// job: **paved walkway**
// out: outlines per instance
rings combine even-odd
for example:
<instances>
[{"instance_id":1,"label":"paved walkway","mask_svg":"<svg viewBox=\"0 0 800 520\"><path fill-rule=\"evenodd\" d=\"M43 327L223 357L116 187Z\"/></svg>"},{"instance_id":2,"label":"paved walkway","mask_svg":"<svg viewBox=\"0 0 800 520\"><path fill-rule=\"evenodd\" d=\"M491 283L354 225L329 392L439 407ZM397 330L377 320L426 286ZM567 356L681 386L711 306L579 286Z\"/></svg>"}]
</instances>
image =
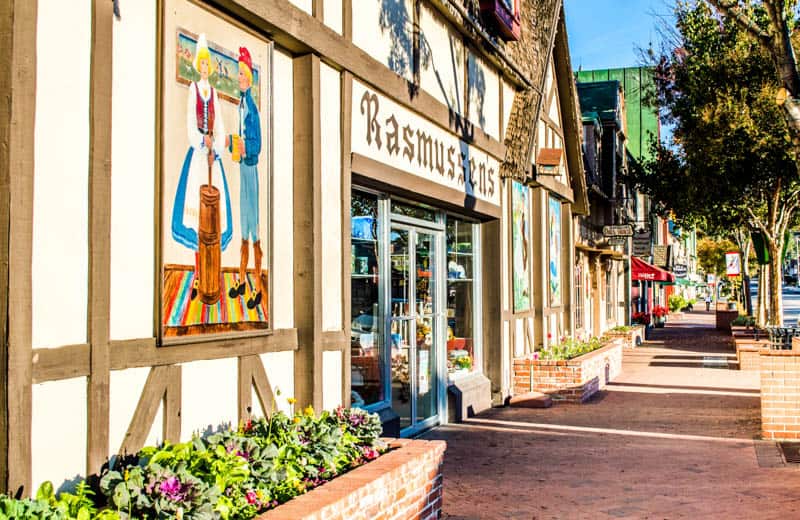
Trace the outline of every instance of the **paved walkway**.
<instances>
[{"instance_id":1,"label":"paved walkway","mask_svg":"<svg viewBox=\"0 0 800 520\"><path fill-rule=\"evenodd\" d=\"M623 374L606 390L584 405L555 404L552 409L538 410L512 408L492 409L462 424L442 426L428 433L425 438L446 440L444 518L449 520L498 519L787 519L800 518L800 469L784 467L774 444L757 440L760 426L759 374L725 368L736 357L726 337L713 330L713 314L697 312L654 333L642 347L625 353Z\"/></svg>"}]
</instances>

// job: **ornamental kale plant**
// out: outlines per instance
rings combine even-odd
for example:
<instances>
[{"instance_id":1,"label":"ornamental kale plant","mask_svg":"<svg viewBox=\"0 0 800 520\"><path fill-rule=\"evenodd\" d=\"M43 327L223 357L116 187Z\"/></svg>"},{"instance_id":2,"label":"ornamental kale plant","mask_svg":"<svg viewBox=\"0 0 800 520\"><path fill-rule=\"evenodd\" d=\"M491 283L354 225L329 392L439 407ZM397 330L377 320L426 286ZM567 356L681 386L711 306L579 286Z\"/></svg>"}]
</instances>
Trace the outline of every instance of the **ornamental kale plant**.
<instances>
[{"instance_id":1,"label":"ornamental kale plant","mask_svg":"<svg viewBox=\"0 0 800 520\"><path fill-rule=\"evenodd\" d=\"M50 520L163 520L172 519L195 520L246 520L306 492L351 469L376 458L388 448L380 439L381 425L378 416L356 409L337 408L333 413L324 412L318 416L309 407L291 417L280 412L204 437L196 436L187 442L144 448L134 455L122 458L99 476L99 493L96 497L85 483L81 483L75 495L63 493L56 499L49 483L35 500L17 500L0 496L0 520L39 518Z\"/></svg>"},{"instance_id":2,"label":"ornamental kale plant","mask_svg":"<svg viewBox=\"0 0 800 520\"><path fill-rule=\"evenodd\" d=\"M557 344L553 344L540 352L542 360L553 360L557 361L568 360L575 358L598 349L604 346L602 338L593 337L589 340L584 342L573 338L566 338Z\"/></svg>"}]
</instances>

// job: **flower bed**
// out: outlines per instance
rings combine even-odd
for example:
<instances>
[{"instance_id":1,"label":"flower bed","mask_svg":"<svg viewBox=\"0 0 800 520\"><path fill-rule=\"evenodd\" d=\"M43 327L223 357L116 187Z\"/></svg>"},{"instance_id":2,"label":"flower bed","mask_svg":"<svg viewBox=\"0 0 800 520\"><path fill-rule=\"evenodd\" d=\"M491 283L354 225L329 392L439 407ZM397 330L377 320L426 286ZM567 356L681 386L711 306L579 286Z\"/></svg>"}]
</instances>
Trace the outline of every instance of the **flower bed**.
<instances>
[{"instance_id":1,"label":"flower bed","mask_svg":"<svg viewBox=\"0 0 800 520\"><path fill-rule=\"evenodd\" d=\"M611 338L620 338L624 340L626 348L634 348L642 344L645 338L645 325L634 324L630 326L618 326L606 331L605 335Z\"/></svg>"},{"instance_id":2,"label":"flower bed","mask_svg":"<svg viewBox=\"0 0 800 520\"><path fill-rule=\"evenodd\" d=\"M43 484L35 500L14 500L0 496L0 518L46 518L70 520L154 519L181 518L188 520L243 520L250 519L316 487L339 475L374 459L387 449L386 443L379 439L381 424L378 416L356 409L337 408L333 413L324 412L319 416L309 407L291 417L279 412L268 417L248 422L237 429L227 429L206 437L195 437L189 442L145 448L134 455L122 457L113 467L91 480L100 483L93 490L83 483L79 484L75 494L54 495L51 483Z\"/></svg>"},{"instance_id":3,"label":"flower bed","mask_svg":"<svg viewBox=\"0 0 800 520\"><path fill-rule=\"evenodd\" d=\"M570 359L544 359L536 354L514 360L514 395L535 391L550 395L553 399L568 402L581 403L586 401L620 373L622 368L622 353L624 342L621 338L606 338L597 349Z\"/></svg>"}]
</instances>

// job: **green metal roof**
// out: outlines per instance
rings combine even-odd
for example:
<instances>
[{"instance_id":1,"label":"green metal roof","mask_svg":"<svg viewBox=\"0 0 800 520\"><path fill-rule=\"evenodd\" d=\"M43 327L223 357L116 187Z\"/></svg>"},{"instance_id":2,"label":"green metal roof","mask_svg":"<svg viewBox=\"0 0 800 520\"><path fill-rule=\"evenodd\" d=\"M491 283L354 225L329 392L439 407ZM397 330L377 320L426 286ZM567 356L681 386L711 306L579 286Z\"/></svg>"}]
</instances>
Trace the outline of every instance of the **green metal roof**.
<instances>
[{"instance_id":1,"label":"green metal roof","mask_svg":"<svg viewBox=\"0 0 800 520\"><path fill-rule=\"evenodd\" d=\"M643 67L624 68L577 71L576 76L577 82L591 82L617 80L622 84L625 97L627 132L627 146L633 157L638 161L650 158L650 140L660 138L660 129L657 109L646 102L647 95L654 87L653 68Z\"/></svg>"},{"instance_id":2,"label":"green metal roof","mask_svg":"<svg viewBox=\"0 0 800 520\"><path fill-rule=\"evenodd\" d=\"M620 86L619 81L601 81L599 82L580 82L577 84L578 92L582 114L585 117L593 115L598 116L602 122L616 121L618 117L619 107L620 102L618 93Z\"/></svg>"}]
</instances>

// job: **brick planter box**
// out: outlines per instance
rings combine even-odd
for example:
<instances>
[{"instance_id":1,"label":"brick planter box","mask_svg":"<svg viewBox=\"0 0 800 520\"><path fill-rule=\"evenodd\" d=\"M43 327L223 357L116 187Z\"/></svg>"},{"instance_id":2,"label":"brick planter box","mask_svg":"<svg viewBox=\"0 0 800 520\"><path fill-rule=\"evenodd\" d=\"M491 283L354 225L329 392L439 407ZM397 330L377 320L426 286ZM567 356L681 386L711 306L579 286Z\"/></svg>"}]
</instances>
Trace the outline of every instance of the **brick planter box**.
<instances>
[{"instance_id":1,"label":"brick planter box","mask_svg":"<svg viewBox=\"0 0 800 520\"><path fill-rule=\"evenodd\" d=\"M800 349L800 338L793 338L793 350L764 350L760 351L761 378L762 437L766 439L787 440L795 440L800 439Z\"/></svg>"},{"instance_id":2,"label":"brick planter box","mask_svg":"<svg viewBox=\"0 0 800 520\"><path fill-rule=\"evenodd\" d=\"M442 497L442 479L441 468L447 443L443 441L431 441L404 439L391 439L390 446L396 449L317 488L257 517L257 520L368 520L376 519L397 520L415 519L428 520L438 519L441 513Z\"/></svg>"},{"instance_id":3,"label":"brick planter box","mask_svg":"<svg viewBox=\"0 0 800 520\"><path fill-rule=\"evenodd\" d=\"M625 342L624 345L625 348L635 348L645 341L645 329L644 325L631 325L631 330L627 332L620 332L608 331L604 334L610 338L621 339Z\"/></svg>"},{"instance_id":4,"label":"brick planter box","mask_svg":"<svg viewBox=\"0 0 800 520\"><path fill-rule=\"evenodd\" d=\"M622 354L625 341L620 338L612 338L604 347L579 357L566 361L535 360L527 357L514 359L514 394L517 395L533 391L550 395L555 400L574 403L581 403L586 401L620 373L622 368Z\"/></svg>"},{"instance_id":5,"label":"brick planter box","mask_svg":"<svg viewBox=\"0 0 800 520\"><path fill-rule=\"evenodd\" d=\"M720 310L718 309L715 314L716 314L716 329L724 331L731 332L731 322L739 316L739 310Z\"/></svg>"},{"instance_id":6,"label":"brick planter box","mask_svg":"<svg viewBox=\"0 0 800 520\"><path fill-rule=\"evenodd\" d=\"M769 340L760 335L760 339L757 341L752 337L738 337L734 336L734 342L736 351L739 370L760 370L761 366L760 359L760 353L762 350L769 349L770 344Z\"/></svg>"}]
</instances>

